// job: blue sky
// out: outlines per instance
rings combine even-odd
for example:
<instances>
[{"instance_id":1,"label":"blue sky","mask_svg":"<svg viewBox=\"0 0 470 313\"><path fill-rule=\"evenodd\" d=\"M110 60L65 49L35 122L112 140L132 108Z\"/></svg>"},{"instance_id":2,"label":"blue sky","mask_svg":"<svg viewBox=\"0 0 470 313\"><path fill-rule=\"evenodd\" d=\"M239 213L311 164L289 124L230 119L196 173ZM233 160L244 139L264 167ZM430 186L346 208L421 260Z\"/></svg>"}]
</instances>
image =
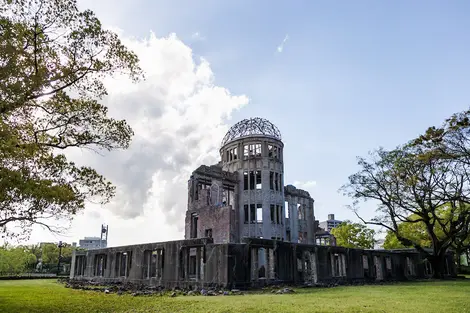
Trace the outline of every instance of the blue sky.
<instances>
[{"instance_id":1,"label":"blue sky","mask_svg":"<svg viewBox=\"0 0 470 313\"><path fill-rule=\"evenodd\" d=\"M215 76L214 83L228 89L232 94L243 94L250 98L249 104L233 112L231 124L248 117L257 116L267 118L277 125L283 135L286 183L315 181L316 185L309 190L316 201L316 218L322 220L330 213L335 213L338 219L355 219L354 214L343 207L351 201L339 195L337 191L357 169L356 157L381 146L392 148L422 133L428 126L437 125L453 113L467 109L469 105L470 41L470 1L224 1L220 0L190 1L120 0L118 5L112 0L82 0L81 5L95 11L104 24L119 27L125 35L139 39L148 37L151 30L160 38L175 33L191 50L197 60L200 56L208 61ZM373 206L369 205L362 213L370 217L373 213ZM277 49L288 35L281 53Z\"/></svg>"}]
</instances>

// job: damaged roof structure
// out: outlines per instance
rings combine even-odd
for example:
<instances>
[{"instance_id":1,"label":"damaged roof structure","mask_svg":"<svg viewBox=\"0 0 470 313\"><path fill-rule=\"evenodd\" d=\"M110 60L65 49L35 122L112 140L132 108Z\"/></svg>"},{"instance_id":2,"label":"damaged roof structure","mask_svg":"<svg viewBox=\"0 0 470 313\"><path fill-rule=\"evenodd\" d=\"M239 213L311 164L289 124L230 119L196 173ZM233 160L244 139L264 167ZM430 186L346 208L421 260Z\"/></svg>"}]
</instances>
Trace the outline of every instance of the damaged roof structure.
<instances>
[{"instance_id":1,"label":"damaged roof structure","mask_svg":"<svg viewBox=\"0 0 470 313\"><path fill-rule=\"evenodd\" d=\"M315 218L314 200L307 191L299 189L292 185L284 185L284 147L279 129L266 119L252 118L243 120L233 126L223 138L220 150L220 162L212 166L202 165L194 170L188 181L184 240L168 242L144 244L73 252L70 278L108 282L136 282L169 288L176 287L206 287L211 286L241 288L281 282L291 284L339 281L364 281L401 280L431 275L430 265L416 250L365 250L336 247L333 240L325 240L329 245L317 245L316 231L321 239L326 237L325 231L318 228ZM450 253L446 260L448 275L455 275L455 266Z\"/></svg>"}]
</instances>

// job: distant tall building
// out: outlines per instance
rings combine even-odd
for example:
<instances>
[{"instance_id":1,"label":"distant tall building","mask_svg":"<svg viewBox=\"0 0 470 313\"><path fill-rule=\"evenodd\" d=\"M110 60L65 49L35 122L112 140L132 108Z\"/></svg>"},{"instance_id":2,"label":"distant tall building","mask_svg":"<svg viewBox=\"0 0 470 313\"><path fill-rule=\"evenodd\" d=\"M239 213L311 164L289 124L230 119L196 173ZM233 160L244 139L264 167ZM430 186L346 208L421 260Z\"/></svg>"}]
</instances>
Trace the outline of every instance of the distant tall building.
<instances>
[{"instance_id":1,"label":"distant tall building","mask_svg":"<svg viewBox=\"0 0 470 313\"><path fill-rule=\"evenodd\" d=\"M319 226L323 229L329 232L334 228L339 226L342 222L343 221L337 220L335 219L335 215L333 214L328 214L328 220L321 222L320 222Z\"/></svg>"},{"instance_id":2,"label":"distant tall building","mask_svg":"<svg viewBox=\"0 0 470 313\"><path fill-rule=\"evenodd\" d=\"M86 237L83 239L79 240L79 247L87 250L105 248L107 247L108 230L108 226L102 225L101 228L101 232L100 237Z\"/></svg>"},{"instance_id":3,"label":"distant tall building","mask_svg":"<svg viewBox=\"0 0 470 313\"><path fill-rule=\"evenodd\" d=\"M84 237L84 239L80 239L79 242L79 247L85 249L89 250L94 249L106 248L107 246L107 240L103 240L99 237Z\"/></svg>"}]
</instances>

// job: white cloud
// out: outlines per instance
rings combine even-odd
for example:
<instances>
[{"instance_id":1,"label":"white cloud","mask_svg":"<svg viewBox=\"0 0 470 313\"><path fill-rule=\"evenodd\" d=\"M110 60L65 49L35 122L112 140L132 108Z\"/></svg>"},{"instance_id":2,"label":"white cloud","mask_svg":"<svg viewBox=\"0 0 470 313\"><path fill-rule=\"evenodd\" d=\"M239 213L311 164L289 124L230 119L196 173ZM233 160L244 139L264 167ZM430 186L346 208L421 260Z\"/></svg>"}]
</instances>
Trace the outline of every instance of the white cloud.
<instances>
[{"instance_id":1,"label":"white cloud","mask_svg":"<svg viewBox=\"0 0 470 313\"><path fill-rule=\"evenodd\" d=\"M312 180L310 180L308 181L303 182L299 181L295 181L293 184L296 188L304 190L309 192L311 195L312 197L312 192L314 188L317 184L317 182Z\"/></svg>"},{"instance_id":2,"label":"white cloud","mask_svg":"<svg viewBox=\"0 0 470 313\"><path fill-rule=\"evenodd\" d=\"M214 84L214 75L207 60L194 60L191 49L174 34L159 39L152 33L144 40L129 39L121 35L124 44L137 53L146 75L146 80L134 85L125 76L105 80L110 95L105 100L112 116L126 119L134 129L135 135L130 148L125 151L114 151L103 156L80 150L72 151L69 156L81 163L91 165L117 185L117 195L113 202L102 208L92 205L76 218L66 241L77 240L84 236L99 235L100 223L109 223L110 245L118 245L176 239L183 238L184 217L187 201L187 181L192 171L202 164L215 164L219 159L218 151L220 142L229 127L226 123L232 113L248 103L248 98L244 95L234 96L225 88ZM55 240L50 235L41 230L35 230L30 241Z\"/></svg>"},{"instance_id":3,"label":"white cloud","mask_svg":"<svg viewBox=\"0 0 470 313\"><path fill-rule=\"evenodd\" d=\"M284 46L289 38L288 34L286 34L286 35L281 43L277 48L277 52L282 53L284 48Z\"/></svg>"}]
</instances>

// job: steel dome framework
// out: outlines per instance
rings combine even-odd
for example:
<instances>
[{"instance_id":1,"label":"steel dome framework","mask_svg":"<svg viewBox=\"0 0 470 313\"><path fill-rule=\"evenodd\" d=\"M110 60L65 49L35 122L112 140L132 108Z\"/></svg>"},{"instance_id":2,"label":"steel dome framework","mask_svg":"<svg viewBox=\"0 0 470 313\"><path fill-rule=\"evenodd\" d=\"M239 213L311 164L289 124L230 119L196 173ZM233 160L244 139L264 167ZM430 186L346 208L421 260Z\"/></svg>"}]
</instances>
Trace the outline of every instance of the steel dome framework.
<instances>
[{"instance_id":1,"label":"steel dome framework","mask_svg":"<svg viewBox=\"0 0 470 313\"><path fill-rule=\"evenodd\" d=\"M281 134L278 128L272 123L269 120L257 117L253 118L245 119L237 123L231 127L224 137L221 144L223 146L232 141L236 139L248 136L255 135L259 135L271 137L278 140L281 140Z\"/></svg>"}]
</instances>

